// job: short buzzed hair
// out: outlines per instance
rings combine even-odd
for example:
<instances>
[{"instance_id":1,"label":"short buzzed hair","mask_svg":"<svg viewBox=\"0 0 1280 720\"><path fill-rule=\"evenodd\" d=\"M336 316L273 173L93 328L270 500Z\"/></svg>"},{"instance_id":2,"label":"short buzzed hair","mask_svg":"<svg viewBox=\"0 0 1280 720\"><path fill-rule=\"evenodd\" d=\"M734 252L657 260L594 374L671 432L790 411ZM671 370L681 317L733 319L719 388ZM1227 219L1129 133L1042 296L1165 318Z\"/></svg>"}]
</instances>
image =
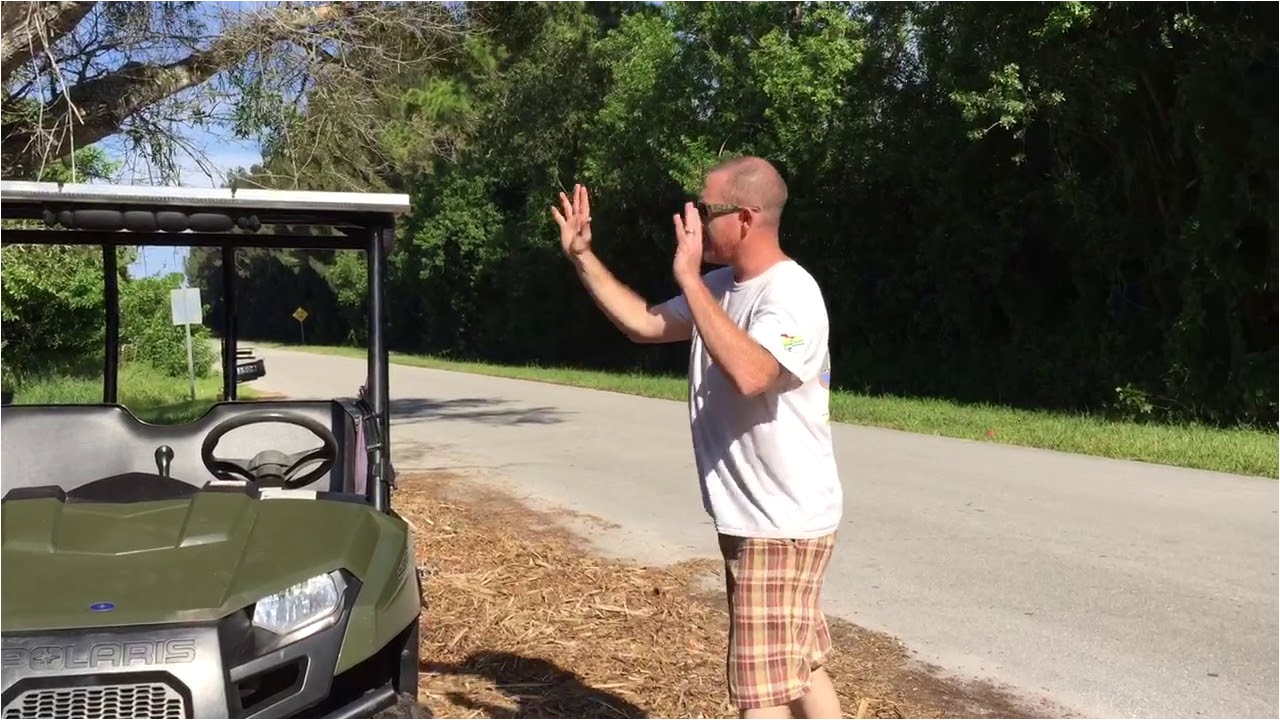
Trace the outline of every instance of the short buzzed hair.
<instances>
[{"instance_id":1,"label":"short buzzed hair","mask_svg":"<svg viewBox=\"0 0 1280 720\"><path fill-rule=\"evenodd\" d=\"M707 173L726 173L728 200L738 205L758 207L767 214L776 217L780 216L788 198L788 190L784 179L774 165L765 159L754 156L738 156L722 161L715 166Z\"/></svg>"}]
</instances>

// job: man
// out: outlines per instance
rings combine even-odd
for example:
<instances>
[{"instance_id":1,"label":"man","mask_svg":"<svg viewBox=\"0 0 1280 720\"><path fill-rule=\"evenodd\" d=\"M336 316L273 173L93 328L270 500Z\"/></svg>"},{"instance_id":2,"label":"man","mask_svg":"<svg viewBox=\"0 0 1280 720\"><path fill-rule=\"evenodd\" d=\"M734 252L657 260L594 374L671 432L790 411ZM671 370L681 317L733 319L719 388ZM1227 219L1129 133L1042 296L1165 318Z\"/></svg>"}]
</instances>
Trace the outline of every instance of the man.
<instances>
[{"instance_id":1,"label":"man","mask_svg":"<svg viewBox=\"0 0 1280 720\"><path fill-rule=\"evenodd\" d=\"M820 604L820 592L842 511L842 489L835 464L828 421L829 395L828 319L823 296L813 277L780 249L779 226L788 188L774 166L759 157L739 157L720 163L706 175L699 200L673 217L677 243L672 269L681 293L654 308L616 279L591 250L590 204L586 188L575 185L573 201L560 193L561 206L551 212L561 231L562 248L598 307L634 342L650 343L692 340L689 395L691 430L704 507L714 520L725 561L730 620L727 672L729 696L745 717L841 717L839 701L824 665L832 643ZM725 266L701 275L702 261Z\"/></svg>"}]
</instances>

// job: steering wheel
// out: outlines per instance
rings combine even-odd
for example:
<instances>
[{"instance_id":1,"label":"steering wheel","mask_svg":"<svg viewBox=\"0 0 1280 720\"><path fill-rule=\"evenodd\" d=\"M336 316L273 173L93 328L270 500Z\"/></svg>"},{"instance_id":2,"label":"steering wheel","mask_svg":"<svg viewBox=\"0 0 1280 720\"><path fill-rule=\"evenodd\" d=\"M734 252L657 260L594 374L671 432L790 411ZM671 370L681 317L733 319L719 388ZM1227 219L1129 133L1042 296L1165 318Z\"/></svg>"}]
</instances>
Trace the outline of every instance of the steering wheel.
<instances>
[{"instance_id":1,"label":"steering wheel","mask_svg":"<svg viewBox=\"0 0 1280 720\"><path fill-rule=\"evenodd\" d=\"M202 444L201 459L206 468L219 479L232 480L237 476L256 483L268 477L278 477L285 488L297 488L308 484L323 476L333 465L337 458L338 443L330 428L310 417L298 413L267 409L247 411L222 421L211 429ZM222 459L213 457L213 450L224 435L232 430L250 425L269 422L289 424L305 428L324 442L321 447L290 454L268 449L250 459ZM316 460L321 461L318 467L300 477L292 477L299 467ZM265 473L257 471L268 466L272 469Z\"/></svg>"}]
</instances>

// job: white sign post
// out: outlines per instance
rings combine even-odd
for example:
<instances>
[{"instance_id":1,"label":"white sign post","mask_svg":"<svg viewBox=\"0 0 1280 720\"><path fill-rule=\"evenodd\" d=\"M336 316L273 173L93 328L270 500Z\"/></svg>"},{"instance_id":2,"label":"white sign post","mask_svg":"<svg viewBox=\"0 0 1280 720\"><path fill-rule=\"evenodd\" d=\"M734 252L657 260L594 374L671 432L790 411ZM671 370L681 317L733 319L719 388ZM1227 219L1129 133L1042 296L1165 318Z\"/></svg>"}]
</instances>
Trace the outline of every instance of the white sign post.
<instances>
[{"instance_id":1,"label":"white sign post","mask_svg":"<svg viewBox=\"0 0 1280 720\"><path fill-rule=\"evenodd\" d=\"M202 310L200 292L199 288L183 287L171 291L171 312L173 325L180 325L184 326L186 338L186 349L189 378L190 399L194 401L196 397L191 325L202 323Z\"/></svg>"}]
</instances>

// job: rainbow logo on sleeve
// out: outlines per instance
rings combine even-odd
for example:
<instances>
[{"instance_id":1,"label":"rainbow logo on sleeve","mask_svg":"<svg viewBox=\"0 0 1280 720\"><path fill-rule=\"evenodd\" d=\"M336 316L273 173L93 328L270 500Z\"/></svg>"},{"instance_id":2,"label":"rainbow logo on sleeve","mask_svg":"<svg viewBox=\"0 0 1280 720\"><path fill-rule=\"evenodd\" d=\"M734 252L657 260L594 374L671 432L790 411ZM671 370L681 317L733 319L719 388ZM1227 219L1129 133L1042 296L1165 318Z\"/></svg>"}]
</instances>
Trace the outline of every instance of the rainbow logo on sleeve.
<instances>
[{"instance_id":1,"label":"rainbow logo on sleeve","mask_svg":"<svg viewBox=\"0 0 1280 720\"><path fill-rule=\"evenodd\" d=\"M788 351L796 350L804 345L804 340L801 336L782 333L781 336L781 340L782 348Z\"/></svg>"}]
</instances>

